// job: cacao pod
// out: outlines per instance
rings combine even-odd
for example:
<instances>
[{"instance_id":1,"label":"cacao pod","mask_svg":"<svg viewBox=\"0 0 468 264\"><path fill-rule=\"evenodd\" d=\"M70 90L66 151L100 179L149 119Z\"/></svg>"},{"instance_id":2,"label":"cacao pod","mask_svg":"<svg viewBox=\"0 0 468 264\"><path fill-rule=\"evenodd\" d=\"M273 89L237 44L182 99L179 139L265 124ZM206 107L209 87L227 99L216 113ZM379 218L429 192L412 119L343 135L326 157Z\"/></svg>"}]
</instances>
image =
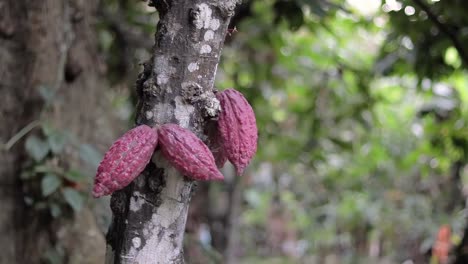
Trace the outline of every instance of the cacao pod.
<instances>
[{"instance_id":1,"label":"cacao pod","mask_svg":"<svg viewBox=\"0 0 468 264\"><path fill-rule=\"evenodd\" d=\"M257 146L258 133L254 111L243 95L239 92L233 89L227 89L227 90L217 93L217 97L220 102L221 108L221 113L219 114L218 129L225 152L226 155L230 162L234 164L238 175L241 175L248 164L256 152Z\"/></svg>"},{"instance_id":2,"label":"cacao pod","mask_svg":"<svg viewBox=\"0 0 468 264\"><path fill-rule=\"evenodd\" d=\"M158 129L159 141L162 154L168 161L172 165L181 173L186 177L197 180L224 180L223 176L216 167L215 160L209 148L194 134L190 131L175 124L165 124Z\"/></svg>"},{"instance_id":3,"label":"cacao pod","mask_svg":"<svg viewBox=\"0 0 468 264\"><path fill-rule=\"evenodd\" d=\"M158 141L158 136L157 131L146 125L140 125L128 131L114 143L106 153L103 159L98 167L93 189L93 196L97 198L104 195L108 195L127 186L143 171L151 159Z\"/></svg>"}]
</instances>

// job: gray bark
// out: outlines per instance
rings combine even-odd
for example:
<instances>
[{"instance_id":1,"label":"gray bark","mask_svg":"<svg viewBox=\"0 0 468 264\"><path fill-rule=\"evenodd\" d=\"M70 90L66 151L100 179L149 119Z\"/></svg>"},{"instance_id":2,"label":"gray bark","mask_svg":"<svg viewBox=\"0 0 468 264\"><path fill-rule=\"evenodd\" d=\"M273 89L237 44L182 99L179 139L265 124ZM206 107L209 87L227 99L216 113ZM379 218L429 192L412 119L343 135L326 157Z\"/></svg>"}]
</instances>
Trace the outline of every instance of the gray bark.
<instances>
[{"instance_id":1,"label":"gray bark","mask_svg":"<svg viewBox=\"0 0 468 264\"><path fill-rule=\"evenodd\" d=\"M213 89L216 71L229 22L238 0L209 0L203 1L181 0L151 1L157 9L160 15L155 38L155 44L152 58L147 62L137 81L137 90L139 97L139 103L136 123L155 126L167 123L175 123L190 130L203 140L209 144L206 132L211 119L215 118L219 110L219 103L214 96ZM153 161L133 183L123 190L112 194L111 207L113 214L113 221L107 236L107 246L106 263L184 263L183 250L183 240L185 226L192 189L194 182L186 179L166 162L156 150Z\"/></svg>"}]
</instances>

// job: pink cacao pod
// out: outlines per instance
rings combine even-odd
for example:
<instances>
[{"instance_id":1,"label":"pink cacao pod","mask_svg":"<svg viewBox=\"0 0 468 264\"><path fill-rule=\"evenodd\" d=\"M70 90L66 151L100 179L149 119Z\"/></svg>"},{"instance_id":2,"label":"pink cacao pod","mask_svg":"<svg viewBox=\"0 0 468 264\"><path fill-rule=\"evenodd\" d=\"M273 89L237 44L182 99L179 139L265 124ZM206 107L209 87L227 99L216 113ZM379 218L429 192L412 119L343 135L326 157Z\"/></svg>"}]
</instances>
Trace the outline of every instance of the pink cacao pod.
<instances>
[{"instance_id":1,"label":"pink cacao pod","mask_svg":"<svg viewBox=\"0 0 468 264\"><path fill-rule=\"evenodd\" d=\"M238 175L241 175L248 164L256 152L257 146L258 133L254 111L243 95L239 92L233 89L228 89L224 91L217 93L217 97L220 102L221 108L221 112L219 115L218 128L221 139L226 155L230 162L234 164Z\"/></svg>"},{"instance_id":2,"label":"pink cacao pod","mask_svg":"<svg viewBox=\"0 0 468 264\"><path fill-rule=\"evenodd\" d=\"M151 159L158 141L157 131L146 125L140 125L128 131L114 143L106 153L97 170L93 190L93 197L98 197L110 194L125 187L133 181L144 169Z\"/></svg>"},{"instance_id":3,"label":"pink cacao pod","mask_svg":"<svg viewBox=\"0 0 468 264\"><path fill-rule=\"evenodd\" d=\"M223 180L224 178L217 168L215 162L213 155L208 147L194 134L190 131L175 124L164 124L158 130L159 140L162 154L180 173L189 178L196 180Z\"/></svg>"}]
</instances>

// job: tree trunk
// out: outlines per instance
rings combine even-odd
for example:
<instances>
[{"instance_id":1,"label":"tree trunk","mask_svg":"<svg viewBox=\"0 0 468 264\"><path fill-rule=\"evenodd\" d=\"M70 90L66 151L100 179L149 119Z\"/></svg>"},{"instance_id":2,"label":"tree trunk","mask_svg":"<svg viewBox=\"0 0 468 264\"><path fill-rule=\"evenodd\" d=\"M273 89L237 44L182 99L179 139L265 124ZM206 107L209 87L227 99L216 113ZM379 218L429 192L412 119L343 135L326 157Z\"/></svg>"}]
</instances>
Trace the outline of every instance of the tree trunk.
<instances>
[{"instance_id":1,"label":"tree trunk","mask_svg":"<svg viewBox=\"0 0 468 264\"><path fill-rule=\"evenodd\" d=\"M235 176L235 172L232 168L231 172L234 176L230 187L229 194L229 204L228 208L226 215L226 229L225 233L226 239L226 246L224 252L225 259L227 264L233 264L238 263L238 252L236 252L240 247L241 236L240 235L240 228L239 224L240 220L240 216L242 213L242 191L245 186L245 178L240 178Z\"/></svg>"},{"instance_id":2,"label":"tree trunk","mask_svg":"<svg viewBox=\"0 0 468 264\"><path fill-rule=\"evenodd\" d=\"M466 213L468 208L468 199L465 197L463 197L463 191L460 187L461 183L461 178L464 167L468 164L463 160L458 160L452 164L451 173L452 185L450 186L451 190L451 195L449 205L451 209L455 209L460 202L464 201L465 226L464 229L461 242L453 249L454 257L453 264L459 264L468 263L468 214Z\"/></svg>"},{"instance_id":3,"label":"tree trunk","mask_svg":"<svg viewBox=\"0 0 468 264\"><path fill-rule=\"evenodd\" d=\"M39 119L44 103L39 94L41 86L45 86L54 91L61 101L54 101L50 111L43 115L58 129L68 129L82 142L90 143L99 142L104 146L118 133L110 110L110 106L104 95L106 86L100 73L94 29L94 17L97 3L79 0L46 0L40 1L8 0L0 2L0 92L2 99L0 106L1 119L0 142L5 143L30 122ZM104 242L103 236L99 234L96 223L89 210L85 208L73 221L52 221L49 215L38 212L26 206L23 200L25 183L19 177L23 163L28 159L24 152L23 138L6 151L3 145L0 151L0 247L3 251L0 255L0 263L39 263L44 252L60 239L71 241L70 236L74 237L73 243L59 242L63 246L70 261L76 256L86 254L86 262L81 261L76 263L86 263L102 261L104 257L104 250L95 250L100 241ZM68 164L77 164L78 160L71 157L61 157ZM86 228L87 232L81 231L79 227ZM84 247L95 248L92 251ZM33 129L30 133L38 132Z\"/></svg>"},{"instance_id":4,"label":"tree trunk","mask_svg":"<svg viewBox=\"0 0 468 264\"><path fill-rule=\"evenodd\" d=\"M175 123L190 130L207 143L206 130L211 119L216 117L219 110L219 103L215 98L213 91L215 75L229 21L238 0L212 0L208 1L176 0L165 1L150 1L158 10L160 17L155 38L155 44L152 58L147 62L137 82L139 101L136 124L146 124L153 126L169 123ZM107 244L106 263L184 263L183 250L183 237L193 182L186 179L165 161L156 150L153 161L133 183L123 190L112 194L111 205L114 218L107 237Z\"/></svg>"}]
</instances>

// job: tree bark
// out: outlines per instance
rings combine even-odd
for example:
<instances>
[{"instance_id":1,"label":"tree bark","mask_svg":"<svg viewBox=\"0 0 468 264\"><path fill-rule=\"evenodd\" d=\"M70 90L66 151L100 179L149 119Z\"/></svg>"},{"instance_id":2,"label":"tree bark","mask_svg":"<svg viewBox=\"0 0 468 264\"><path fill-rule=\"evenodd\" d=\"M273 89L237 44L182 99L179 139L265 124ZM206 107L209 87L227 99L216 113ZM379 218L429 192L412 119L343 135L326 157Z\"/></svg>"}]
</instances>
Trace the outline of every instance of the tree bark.
<instances>
[{"instance_id":1,"label":"tree bark","mask_svg":"<svg viewBox=\"0 0 468 264\"><path fill-rule=\"evenodd\" d=\"M90 143L99 142L103 148L118 130L107 100L104 79L99 68L100 62L97 55L96 37L94 33L94 16L98 3L79 0L46 0L40 1L8 0L0 2L0 92L2 99L0 106L0 118L2 122L0 129L0 143L5 143L30 122L39 119L44 103L39 94L40 86L46 86L53 90L60 101L54 101L50 110L44 116L58 129L66 129L73 133L82 142ZM28 159L23 149L24 137L7 151L2 144L0 151L0 247L3 251L0 255L0 263L39 263L45 252L57 242L65 249L66 258L71 261L76 256L87 254L86 261L81 257L80 263L88 263L93 260L102 261L104 257L104 250L87 251L84 247L96 248L100 241L105 242L97 229L94 217L90 213L89 209L85 209L71 221L67 219L53 221L47 213L41 213L25 205L23 189L27 183L20 180L19 176L24 162ZM70 155L59 158L68 165L79 165L78 159ZM79 231L79 226L88 232ZM87 241L85 244L76 241ZM36 133L37 129L29 132ZM70 237L74 238L72 243Z\"/></svg>"},{"instance_id":2,"label":"tree bark","mask_svg":"<svg viewBox=\"0 0 468 264\"><path fill-rule=\"evenodd\" d=\"M167 0L149 2L158 9L160 17L155 38L155 44L152 58L144 64L144 69L137 81L137 90L139 100L136 124L144 124L156 126L168 123L175 123L190 130L207 143L206 130L211 119L216 118L219 108L219 103L214 96L213 89L216 71L229 22L238 0L209 0L203 1L181 0ZM111 207L113 214L113 221L108 233L106 263L184 263L183 250L183 238L188 209L194 182L186 179L165 161L156 150L153 161L133 183L123 190L112 194Z\"/></svg>"}]
</instances>

